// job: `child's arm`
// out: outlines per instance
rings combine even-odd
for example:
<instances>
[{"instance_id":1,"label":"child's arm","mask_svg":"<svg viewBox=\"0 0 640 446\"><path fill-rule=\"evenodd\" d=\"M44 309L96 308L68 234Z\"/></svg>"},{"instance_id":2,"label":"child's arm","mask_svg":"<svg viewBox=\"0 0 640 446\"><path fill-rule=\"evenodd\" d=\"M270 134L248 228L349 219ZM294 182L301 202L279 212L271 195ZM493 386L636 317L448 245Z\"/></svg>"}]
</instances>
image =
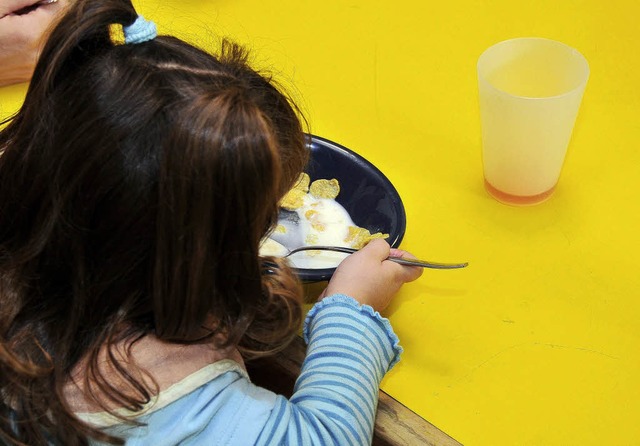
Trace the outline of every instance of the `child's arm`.
<instances>
[{"instance_id":1,"label":"child's arm","mask_svg":"<svg viewBox=\"0 0 640 446\"><path fill-rule=\"evenodd\" d=\"M389 254L389 246L381 241L359 255L350 257L348 263L344 261L326 290L330 293L349 290L360 302L344 294L332 294L314 306L306 319L303 333L308 344L307 354L291 400L279 397L257 444L306 444L339 445L371 444L379 386L384 375L398 360L401 349L388 321L380 316L370 305L361 303L370 303L382 310L403 283L417 278L422 273L414 268L407 268L383 261Z\"/></svg>"},{"instance_id":2,"label":"child's arm","mask_svg":"<svg viewBox=\"0 0 640 446\"><path fill-rule=\"evenodd\" d=\"M371 443L379 385L384 375L397 361L402 350L387 320L382 318L369 306L361 306L353 299L344 295L332 295L319 303L310 312L304 332L308 345L307 355L291 399L279 398L257 444L273 445L278 444L358 445Z\"/></svg>"}]
</instances>

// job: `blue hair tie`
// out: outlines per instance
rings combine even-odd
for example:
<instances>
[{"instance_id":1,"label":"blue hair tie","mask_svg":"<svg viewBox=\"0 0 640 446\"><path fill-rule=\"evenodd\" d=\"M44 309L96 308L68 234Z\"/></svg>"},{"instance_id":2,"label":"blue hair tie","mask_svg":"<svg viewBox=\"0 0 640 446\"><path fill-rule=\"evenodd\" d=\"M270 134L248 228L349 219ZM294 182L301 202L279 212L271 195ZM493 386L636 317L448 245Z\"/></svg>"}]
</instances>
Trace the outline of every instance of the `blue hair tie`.
<instances>
[{"instance_id":1,"label":"blue hair tie","mask_svg":"<svg viewBox=\"0 0 640 446\"><path fill-rule=\"evenodd\" d=\"M152 40L157 36L157 28L154 22L145 20L143 16L139 15L132 25L123 27L123 29L125 40L125 44L137 44Z\"/></svg>"}]
</instances>

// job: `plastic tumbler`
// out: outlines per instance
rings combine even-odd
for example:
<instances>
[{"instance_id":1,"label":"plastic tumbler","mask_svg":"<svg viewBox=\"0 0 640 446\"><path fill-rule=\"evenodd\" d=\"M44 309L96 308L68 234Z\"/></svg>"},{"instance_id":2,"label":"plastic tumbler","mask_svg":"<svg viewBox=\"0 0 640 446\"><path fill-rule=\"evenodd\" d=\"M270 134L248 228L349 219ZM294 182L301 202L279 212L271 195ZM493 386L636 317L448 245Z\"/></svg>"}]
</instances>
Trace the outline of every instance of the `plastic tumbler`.
<instances>
[{"instance_id":1,"label":"plastic tumbler","mask_svg":"<svg viewBox=\"0 0 640 446\"><path fill-rule=\"evenodd\" d=\"M515 205L532 205L542 202L551 196L558 181L589 74L588 62L578 51L560 42L542 38L518 38L497 43L486 50L480 57L477 64L482 133L483 163L485 187L492 196L503 203Z\"/></svg>"}]
</instances>

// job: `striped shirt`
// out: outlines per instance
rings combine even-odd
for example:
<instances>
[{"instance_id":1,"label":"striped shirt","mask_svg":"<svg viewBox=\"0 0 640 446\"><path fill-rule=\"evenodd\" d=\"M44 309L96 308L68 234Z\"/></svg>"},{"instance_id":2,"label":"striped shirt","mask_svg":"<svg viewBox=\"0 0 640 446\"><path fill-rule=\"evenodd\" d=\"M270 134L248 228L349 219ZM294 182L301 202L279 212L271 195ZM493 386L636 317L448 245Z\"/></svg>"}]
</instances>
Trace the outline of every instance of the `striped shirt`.
<instances>
[{"instance_id":1,"label":"striped shirt","mask_svg":"<svg viewBox=\"0 0 640 446\"><path fill-rule=\"evenodd\" d=\"M370 307L344 295L333 295L317 303L307 315L303 330L303 336L308 345L306 358L290 399L253 385L240 365L230 360L219 361L204 368L159 394L146 411L135 418L141 425L128 425L105 414L77 414L84 420L126 440L127 446L220 445L369 445L372 439L379 385L384 375L398 360L402 349L388 321Z\"/></svg>"}]
</instances>

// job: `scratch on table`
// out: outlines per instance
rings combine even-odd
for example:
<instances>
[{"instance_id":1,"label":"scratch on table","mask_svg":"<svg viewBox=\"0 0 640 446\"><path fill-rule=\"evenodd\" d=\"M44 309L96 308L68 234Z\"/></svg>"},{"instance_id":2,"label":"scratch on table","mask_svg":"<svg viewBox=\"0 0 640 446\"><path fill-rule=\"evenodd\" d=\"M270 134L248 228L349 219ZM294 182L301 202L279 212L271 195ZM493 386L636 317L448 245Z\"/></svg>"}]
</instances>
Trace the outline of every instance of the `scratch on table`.
<instances>
[{"instance_id":1,"label":"scratch on table","mask_svg":"<svg viewBox=\"0 0 640 446\"><path fill-rule=\"evenodd\" d=\"M579 347L547 343L539 343L537 342L533 344L536 345L554 348L558 348L574 350L600 355L608 358L617 360L621 358L603 352L591 349Z\"/></svg>"},{"instance_id":2,"label":"scratch on table","mask_svg":"<svg viewBox=\"0 0 640 446\"><path fill-rule=\"evenodd\" d=\"M617 360L621 358L603 352L591 349L579 347L548 343L534 342L524 342L522 343L516 344L503 348L480 363L474 366L463 376L456 380L454 384L447 386L450 387L468 378L478 370L505 353L515 349L526 345L531 346L537 346L554 348L569 349L598 355Z\"/></svg>"},{"instance_id":3,"label":"scratch on table","mask_svg":"<svg viewBox=\"0 0 640 446\"><path fill-rule=\"evenodd\" d=\"M523 343L512 345L500 350L482 362L472 367L470 371L456 381L455 384L467 379L467 378L475 373L479 369L503 354L511 350L521 347L525 345L532 344L529 342L523 342ZM452 387L450 384L448 387Z\"/></svg>"}]
</instances>

